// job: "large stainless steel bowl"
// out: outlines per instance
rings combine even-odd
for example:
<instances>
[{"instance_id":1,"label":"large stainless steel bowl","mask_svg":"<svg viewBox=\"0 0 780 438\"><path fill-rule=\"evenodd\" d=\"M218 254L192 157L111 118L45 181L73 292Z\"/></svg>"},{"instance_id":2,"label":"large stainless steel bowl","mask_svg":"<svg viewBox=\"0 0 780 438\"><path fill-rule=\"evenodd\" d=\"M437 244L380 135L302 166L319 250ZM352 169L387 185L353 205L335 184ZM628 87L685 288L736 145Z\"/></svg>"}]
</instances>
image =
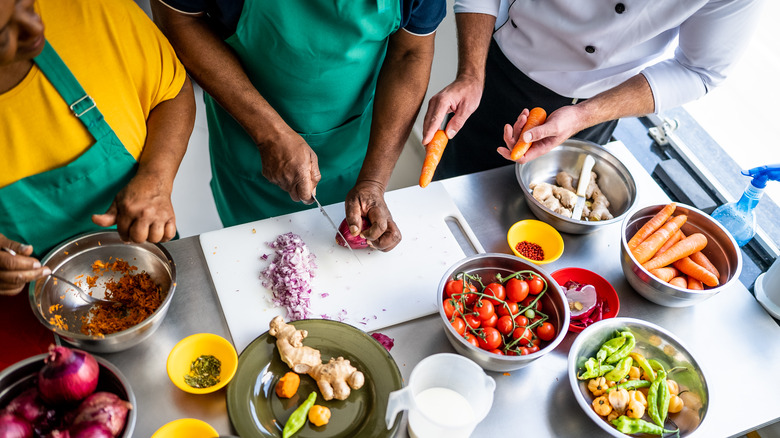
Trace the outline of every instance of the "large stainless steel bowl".
<instances>
[{"instance_id":1,"label":"large stainless steel bowl","mask_svg":"<svg viewBox=\"0 0 780 438\"><path fill-rule=\"evenodd\" d=\"M548 223L560 231L573 234L584 234L596 231L611 224L620 222L636 201L637 188L630 172L616 157L597 144L583 140L569 139L546 154L524 164L517 164L515 168L516 176L529 207L535 216L541 220ZM596 160L593 170L598 176L598 185L611 204L609 209L613 216L612 220L598 221L585 221L572 219L553 212L532 196L532 191L529 187L532 183L545 182L554 184L556 175L561 171L566 171L574 177L574 183L578 180L584 154L590 154Z\"/></svg>"},{"instance_id":2,"label":"large stainless steel bowl","mask_svg":"<svg viewBox=\"0 0 780 438\"><path fill-rule=\"evenodd\" d=\"M172 299L176 284L176 271L174 262L166 249L158 244L146 243L138 244L122 242L115 230L82 235L62 244L54 249L42 259L41 263L49 267L59 275L71 281L80 275L93 275L92 264L97 260L106 261L120 258L137 267L139 272L146 271L160 287L165 297L159 308L144 321L126 330L103 336L92 336L81 333L82 317L89 312L90 306L74 307L73 294L64 283L45 278L32 282L29 288L29 297L32 308L39 321L69 343L85 350L101 353L110 353L124 350L134 346L146 339L158 328L164 318ZM66 330L51 321L57 315L61 316L67 326ZM104 278L112 278L107 273ZM115 274L117 279L122 274ZM67 311L57 305L64 306Z\"/></svg>"},{"instance_id":3,"label":"large stainless steel bowl","mask_svg":"<svg viewBox=\"0 0 780 438\"><path fill-rule=\"evenodd\" d=\"M41 354L23 360L12 365L0 372L0 409L4 408L11 400L29 388L36 384L38 371L44 366L44 360L49 354ZM104 391L114 393L121 399L129 402L133 407L127 414L125 427L118 437L123 438L132 438L137 415L137 410L136 398L128 380L124 376L115 366L103 358L95 356L99 366L98 385L96 391Z\"/></svg>"},{"instance_id":4,"label":"large stainless steel bowl","mask_svg":"<svg viewBox=\"0 0 780 438\"><path fill-rule=\"evenodd\" d=\"M493 371L510 371L519 369L528 365L556 348L566 335L570 320L570 311L564 294L555 281L549 274L536 265L526 262L517 256L498 253L481 253L463 259L452 266L443 276L437 291L437 301L440 315L447 338L457 352L469 358L474 361L485 369ZM543 348L532 354L521 356L503 356L492 353L473 346L455 331L444 312L443 307L443 292L447 281L453 278L456 274L464 272L473 275L479 275L485 285L494 279L496 274L500 274L505 277L520 270L530 270L541 276L548 284L547 290L540 300L542 304L543 311L549 316L549 320L555 327L557 331L556 337Z\"/></svg>"},{"instance_id":5,"label":"large stainless steel bowl","mask_svg":"<svg viewBox=\"0 0 780 438\"><path fill-rule=\"evenodd\" d=\"M669 307L683 307L690 306L705 300L730 287L738 282L742 267L741 252L734 239L723 226L709 215L693 207L678 203L673 215L685 214L689 217L681 229L686 236L696 233L701 233L707 237L708 243L702 253L708 257L721 274L719 286L698 291L685 289L668 284L653 276L639 264L628 249L627 243L639 228L663 208L665 203L642 208L628 215L623 222L621 233L621 267L628 282L640 295L657 304Z\"/></svg>"},{"instance_id":6,"label":"large stainless steel bowl","mask_svg":"<svg viewBox=\"0 0 780 438\"><path fill-rule=\"evenodd\" d=\"M636 338L637 344L634 350L648 358L658 360L668 370L677 367L681 367L669 374L669 379L674 380L678 383L685 406L681 412L669 415L666 426L673 429L675 425L680 428L680 436L684 437L693 433L704 420L708 407L708 387L702 369L690 353L674 335L660 327L651 323L637 319L620 317L600 321L588 327L577 336L570 349L567 367L569 382L578 403L588 417L606 432L615 437L625 438L630 436L621 433L593 410L592 403L594 398L587 387L588 381L577 380L577 374L587 359L595 356L602 344L613 337L617 331L630 330Z\"/></svg>"}]
</instances>

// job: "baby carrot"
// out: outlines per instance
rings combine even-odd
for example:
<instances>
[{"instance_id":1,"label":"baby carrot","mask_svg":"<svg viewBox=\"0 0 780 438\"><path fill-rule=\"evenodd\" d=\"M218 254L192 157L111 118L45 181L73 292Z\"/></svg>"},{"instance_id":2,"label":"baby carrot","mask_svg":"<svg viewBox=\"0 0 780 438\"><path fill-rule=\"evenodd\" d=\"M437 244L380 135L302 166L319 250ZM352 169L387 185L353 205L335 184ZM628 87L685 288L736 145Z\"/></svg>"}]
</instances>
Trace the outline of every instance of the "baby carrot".
<instances>
[{"instance_id":1,"label":"baby carrot","mask_svg":"<svg viewBox=\"0 0 780 438\"><path fill-rule=\"evenodd\" d=\"M682 258L690 255L695 252L700 251L707 245L707 237L700 233L696 233L685 238L674 245L664 253L654 257L642 265L649 271L666 266Z\"/></svg>"},{"instance_id":2,"label":"baby carrot","mask_svg":"<svg viewBox=\"0 0 780 438\"><path fill-rule=\"evenodd\" d=\"M668 267L663 267L656 269L651 270L650 273L661 280L665 282L669 282L673 278L679 275L679 271L675 268L670 266L666 266Z\"/></svg>"},{"instance_id":3,"label":"baby carrot","mask_svg":"<svg viewBox=\"0 0 780 438\"><path fill-rule=\"evenodd\" d=\"M512 160L518 160L525 154L532 144L531 142L524 142L522 139L524 133L531 129L544 123L547 117L546 111L543 108L537 107L530 110L527 120L521 131L520 137L512 149L510 156Z\"/></svg>"},{"instance_id":4,"label":"baby carrot","mask_svg":"<svg viewBox=\"0 0 780 438\"><path fill-rule=\"evenodd\" d=\"M715 275L703 267L694 262L690 257L684 257L673 263L673 266L690 277L692 277L711 287L718 286L719 282Z\"/></svg>"},{"instance_id":5,"label":"baby carrot","mask_svg":"<svg viewBox=\"0 0 780 438\"><path fill-rule=\"evenodd\" d=\"M678 215L670 219L640 244L634 251L634 256L640 264L646 262L656 255L660 247L678 231L687 220L687 215Z\"/></svg>"},{"instance_id":6,"label":"baby carrot","mask_svg":"<svg viewBox=\"0 0 780 438\"><path fill-rule=\"evenodd\" d=\"M438 130L431 141L426 147L426 153L419 181L419 185L424 188L431 182L436 168L440 161L448 141L448 137L443 130Z\"/></svg>"},{"instance_id":7,"label":"baby carrot","mask_svg":"<svg viewBox=\"0 0 780 438\"><path fill-rule=\"evenodd\" d=\"M692 290L703 290L703 285L701 281L694 278L690 276L688 276L687 281L687 289Z\"/></svg>"},{"instance_id":8,"label":"baby carrot","mask_svg":"<svg viewBox=\"0 0 780 438\"><path fill-rule=\"evenodd\" d=\"M679 277L675 277L669 281L669 284L685 289L687 289L687 280L682 276L677 276Z\"/></svg>"},{"instance_id":9,"label":"baby carrot","mask_svg":"<svg viewBox=\"0 0 780 438\"><path fill-rule=\"evenodd\" d=\"M673 202L666 205L637 231L628 242L628 247L633 253L635 248L644 240L664 224L674 211L677 205Z\"/></svg>"}]
</instances>

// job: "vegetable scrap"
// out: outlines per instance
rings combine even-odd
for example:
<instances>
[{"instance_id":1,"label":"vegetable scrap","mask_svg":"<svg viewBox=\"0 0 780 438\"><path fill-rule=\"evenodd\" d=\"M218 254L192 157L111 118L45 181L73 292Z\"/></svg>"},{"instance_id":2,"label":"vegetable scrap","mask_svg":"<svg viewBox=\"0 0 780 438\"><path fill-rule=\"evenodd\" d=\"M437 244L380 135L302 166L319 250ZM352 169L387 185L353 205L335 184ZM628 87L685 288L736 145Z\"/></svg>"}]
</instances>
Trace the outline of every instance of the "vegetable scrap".
<instances>
[{"instance_id":1,"label":"vegetable scrap","mask_svg":"<svg viewBox=\"0 0 780 438\"><path fill-rule=\"evenodd\" d=\"M146 272L134 273L138 268L121 259L106 263L98 260L92 265L93 272L98 275L86 277L91 289L97 284L97 278L108 272L115 272L122 273L122 277L117 281L113 279L105 283L106 290L105 295L106 299L120 303L96 303L85 316L81 317L82 323L81 332L88 335L97 336L105 335L122 331L141 323L154 313L160 306L165 298L162 292L162 288Z\"/></svg>"},{"instance_id":2,"label":"vegetable scrap","mask_svg":"<svg viewBox=\"0 0 780 438\"><path fill-rule=\"evenodd\" d=\"M388 351L390 351L394 345L394 339L382 333L377 332L370 335L382 345Z\"/></svg>"},{"instance_id":3,"label":"vegetable scrap","mask_svg":"<svg viewBox=\"0 0 780 438\"><path fill-rule=\"evenodd\" d=\"M570 309L571 320L570 325L583 329L594 323L603 319L604 314L611 312L608 302L599 296L594 286L587 284L582 284L569 279L564 285L565 292Z\"/></svg>"},{"instance_id":4,"label":"vegetable scrap","mask_svg":"<svg viewBox=\"0 0 780 438\"><path fill-rule=\"evenodd\" d=\"M523 256L531 260L540 261L544 260L544 252L542 247L538 244L526 241L522 241L517 243L515 249Z\"/></svg>"},{"instance_id":5,"label":"vegetable scrap","mask_svg":"<svg viewBox=\"0 0 780 438\"><path fill-rule=\"evenodd\" d=\"M201 355L192 362L190 366L190 372L184 376L185 383L191 387L196 388L208 388L220 383L221 361L213 355Z\"/></svg>"},{"instance_id":6,"label":"vegetable scrap","mask_svg":"<svg viewBox=\"0 0 780 438\"><path fill-rule=\"evenodd\" d=\"M280 378L275 387L275 391L278 397L283 398L290 398L296 394L300 383L300 376L296 373L290 371L286 373Z\"/></svg>"},{"instance_id":7,"label":"vegetable scrap","mask_svg":"<svg viewBox=\"0 0 780 438\"><path fill-rule=\"evenodd\" d=\"M290 232L279 236L276 240L268 244L275 252L273 259L267 268L263 270L261 276L263 286L272 290L273 294L272 301L274 305L283 307L287 310L288 318L292 321L307 318L310 314L311 282L316 270L315 255L311 253L307 246L297 234Z\"/></svg>"}]
</instances>

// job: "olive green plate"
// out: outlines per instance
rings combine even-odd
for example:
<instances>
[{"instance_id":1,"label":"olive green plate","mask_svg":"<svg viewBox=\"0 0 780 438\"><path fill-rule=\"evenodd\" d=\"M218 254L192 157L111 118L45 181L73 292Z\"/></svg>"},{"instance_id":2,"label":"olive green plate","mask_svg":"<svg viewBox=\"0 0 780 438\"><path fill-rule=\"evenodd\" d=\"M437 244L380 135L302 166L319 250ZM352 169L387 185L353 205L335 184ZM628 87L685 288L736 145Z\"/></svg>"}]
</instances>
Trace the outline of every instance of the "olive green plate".
<instances>
[{"instance_id":1,"label":"olive green plate","mask_svg":"<svg viewBox=\"0 0 780 438\"><path fill-rule=\"evenodd\" d=\"M402 377L395 362L385 348L365 332L343 323L329 320L312 319L292 322L296 328L309 331L303 344L320 350L323 363L333 357L342 356L365 375L365 383L362 388L352 391L347 400L323 400L313 379L307 375L301 375L301 383L296 395L289 399L279 399L273 390L279 378L291 369L280 359L275 343L276 338L265 333L253 341L240 355L236 374L227 387L227 406L230 419L235 429L242 438L261 437L282 437L281 432L287 419L312 391L319 392L316 404L327 406L333 414L328 424L317 428L308 422L294 437L298 438L392 437L401 423L397 419L391 430L387 430L384 420L389 393L402 388Z\"/></svg>"}]
</instances>

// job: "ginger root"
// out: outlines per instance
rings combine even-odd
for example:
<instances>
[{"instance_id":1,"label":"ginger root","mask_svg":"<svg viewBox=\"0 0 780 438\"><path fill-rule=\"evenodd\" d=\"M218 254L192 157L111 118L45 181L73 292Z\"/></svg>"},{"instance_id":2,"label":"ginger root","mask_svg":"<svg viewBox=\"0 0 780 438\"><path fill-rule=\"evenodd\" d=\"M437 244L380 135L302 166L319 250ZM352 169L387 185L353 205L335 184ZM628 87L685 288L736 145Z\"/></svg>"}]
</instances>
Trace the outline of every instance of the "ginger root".
<instances>
[{"instance_id":1,"label":"ginger root","mask_svg":"<svg viewBox=\"0 0 780 438\"><path fill-rule=\"evenodd\" d=\"M543 182L538 183L532 183L530 186L534 198L538 200L547 208L554 212L567 217L571 217L573 207L576 202L576 194L566 189Z\"/></svg>"},{"instance_id":2,"label":"ginger root","mask_svg":"<svg viewBox=\"0 0 780 438\"><path fill-rule=\"evenodd\" d=\"M303 339L309 334L306 330L297 330L294 326L287 324L281 316L276 316L270 323L269 334L277 338L276 344L282 360L295 372L309 374L316 382L325 401L333 399L344 400L350 395L350 389L360 389L366 381L362 372L351 366L350 362L342 357L332 358L326 363L322 363L320 351L302 344Z\"/></svg>"},{"instance_id":3,"label":"ginger root","mask_svg":"<svg viewBox=\"0 0 780 438\"><path fill-rule=\"evenodd\" d=\"M606 197L602 192L597 183L598 176L595 172L591 172L589 182L585 192L586 202L583 210L582 217L577 219L593 221L613 219L613 217L608 208L610 204ZM573 206L576 201L576 189L573 185L574 177L567 172L561 171L556 174L555 180L558 189L569 191L574 196L574 200L571 205ZM546 183L536 183L536 185L531 185L532 189L540 184L548 184ZM571 211L566 216L571 218ZM551 208L549 208L554 212L562 214ZM554 188L549 190L554 194ZM536 197L536 191L533 196ZM560 202L565 206L567 204Z\"/></svg>"}]
</instances>

